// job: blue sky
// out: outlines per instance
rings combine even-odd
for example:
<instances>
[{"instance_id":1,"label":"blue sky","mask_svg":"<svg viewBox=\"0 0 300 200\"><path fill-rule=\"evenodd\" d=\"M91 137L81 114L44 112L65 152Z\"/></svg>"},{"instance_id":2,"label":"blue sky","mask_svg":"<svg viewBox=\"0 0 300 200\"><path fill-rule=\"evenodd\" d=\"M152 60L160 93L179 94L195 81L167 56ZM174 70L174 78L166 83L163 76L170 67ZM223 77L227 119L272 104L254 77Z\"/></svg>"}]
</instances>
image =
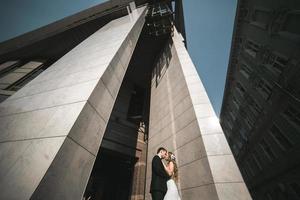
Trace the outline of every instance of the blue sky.
<instances>
[{"instance_id":1,"label":"blue sky","mask_svg":"<svg viewBox=\"0 0 300 200\"><path fill-rule=\"evenodd\" d=\"M188 50L207 92L211 102L217 115L219 115L222 102L229 57L230 51L233 27L236 8L237 0L183 0L184 4L183 3L185 14L185 23L187 38L187 44Z\"/></svg>"},{"instance_id":2,"label":"blue sky","mask_svg":"<svg viewBox=\"0 0 300 200\"><path fill-rule=\"evenodd\" d=\"M230 48L236 5L238 0L183 0L188 47L189 52L207 91L209 97L218 116L219 114L222 101ZM0 32L0 42L14 37L65 17L105 1L106 0L14 0L0 0L0 26L2 29Z\"/></svg>"}]
</instances>

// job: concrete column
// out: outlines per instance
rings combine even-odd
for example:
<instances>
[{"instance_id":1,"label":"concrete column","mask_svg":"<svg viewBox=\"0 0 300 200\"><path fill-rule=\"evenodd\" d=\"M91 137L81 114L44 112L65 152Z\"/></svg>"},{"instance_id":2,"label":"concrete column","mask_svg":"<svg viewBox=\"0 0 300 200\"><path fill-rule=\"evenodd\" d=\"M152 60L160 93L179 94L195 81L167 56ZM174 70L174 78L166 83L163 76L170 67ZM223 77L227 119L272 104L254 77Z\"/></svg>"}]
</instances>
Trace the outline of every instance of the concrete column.
<instances>
[{"instance_id":1,"label":"concrete column","mask_svg":"<svg viewBox=\"0 0 300 200\"><path fill-rule=\"evenodd\" d=\"M226 140L202 83L184 45L182 37L175 31L174 36L165 50L158 63L153 75L151 92L150 115L147 173L147 180L146 199L150 199L149 189L151 178L151 161L158 148L162 146L175 153L177 160L179 175L178 185L182 199L195 200L203 199L216 200L247 200L251 198Z\"/></svg>"},{"instance_id":2,"label":"concrete column","mask_svg":"<svg viewBox=\"0 0 300 200\"><path fill-rule=\"evenodd\" d=\"M133 179L132 183L131 200L144 200L145 186L146 164L147 160L147 146L144 140L145 135L145 126L142 122L141 124L138 133L137 149L138 153L136 153L137 159L138 159L134 166Z\"/></svg>"},{"instance_id":3,"label":"concrete column","mask_svg":"<svg viewBox=\"0 0 300 200\"><path fill-rule=\"evenodd\" d=\"M143 25L146 8L137 9L133 14L112 21L93 34L65 55L23 88L9 98L0 105L0 184L1 190L0 199L81 199L84 191L109 118L122 81Z\"/></svg>"}]
</instances>

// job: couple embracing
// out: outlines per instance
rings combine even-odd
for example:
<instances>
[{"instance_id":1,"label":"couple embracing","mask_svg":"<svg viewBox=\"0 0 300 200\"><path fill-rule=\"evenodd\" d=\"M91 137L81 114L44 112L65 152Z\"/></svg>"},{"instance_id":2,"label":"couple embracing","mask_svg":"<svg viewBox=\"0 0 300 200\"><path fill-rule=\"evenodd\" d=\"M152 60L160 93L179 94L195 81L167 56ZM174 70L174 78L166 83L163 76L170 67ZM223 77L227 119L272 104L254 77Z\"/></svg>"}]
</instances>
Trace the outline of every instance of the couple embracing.
<instances>
[{"instance_id":1,"label":"couple embracing","mask_svg":"<svg viewBox=\"0 0 300 200\"><path fill-rule=\"evenodd\" d=\"M152 178L150 187L150 191L152 198L152 200L181 200L175 181L177 180L178 174L175 155L172 152L168 152L165 148L161 147L157 150L157 155L154 156L152 162ZM163 159L168 163L164 165Z\"/></svg>"}]
</instances>

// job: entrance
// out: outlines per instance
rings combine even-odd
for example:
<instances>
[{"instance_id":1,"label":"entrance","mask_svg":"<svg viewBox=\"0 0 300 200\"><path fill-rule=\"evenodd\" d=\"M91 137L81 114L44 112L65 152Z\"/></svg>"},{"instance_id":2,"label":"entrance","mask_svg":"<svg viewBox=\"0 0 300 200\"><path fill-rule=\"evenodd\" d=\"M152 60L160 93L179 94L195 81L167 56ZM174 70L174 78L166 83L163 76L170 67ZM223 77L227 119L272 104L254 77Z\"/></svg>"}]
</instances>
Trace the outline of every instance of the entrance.
<instances>
[{"instance_id":1,"label":"entrance","mask_svg":"<svg viewBox=\"0 0 300 200\"><path fill-rule=\"evenodd\" d=\"M109 150L101 148L99 152L88 184L84 196L86 200L90 198L90 200L128 200L131 193L132 179L135 160L134 158Z\"/></svg>"}]
</instances>

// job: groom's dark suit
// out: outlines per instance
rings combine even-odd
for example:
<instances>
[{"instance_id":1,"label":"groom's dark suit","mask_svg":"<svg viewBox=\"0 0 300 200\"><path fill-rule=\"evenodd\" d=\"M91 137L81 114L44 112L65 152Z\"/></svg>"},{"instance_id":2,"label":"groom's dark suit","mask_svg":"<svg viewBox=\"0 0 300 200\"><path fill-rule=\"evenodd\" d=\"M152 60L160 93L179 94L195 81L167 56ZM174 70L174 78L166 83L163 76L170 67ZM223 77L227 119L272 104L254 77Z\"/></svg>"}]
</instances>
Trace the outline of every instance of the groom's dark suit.
<instances>
[{"instance_id":1,"label":"groom's dark suit","mask_svg":"<svg viewBox=\"0 0 300 200\"><path fill-rule=\"evenodd\" d=\"M167 191L167 185L166 183L169 178L170 178L166 171L165 170L162 162L159 156L157 155L153 157L152 162L152 178L150 187L150 191L153 200L163 200L164 197Z\"/></svg>"}]
</instances>

